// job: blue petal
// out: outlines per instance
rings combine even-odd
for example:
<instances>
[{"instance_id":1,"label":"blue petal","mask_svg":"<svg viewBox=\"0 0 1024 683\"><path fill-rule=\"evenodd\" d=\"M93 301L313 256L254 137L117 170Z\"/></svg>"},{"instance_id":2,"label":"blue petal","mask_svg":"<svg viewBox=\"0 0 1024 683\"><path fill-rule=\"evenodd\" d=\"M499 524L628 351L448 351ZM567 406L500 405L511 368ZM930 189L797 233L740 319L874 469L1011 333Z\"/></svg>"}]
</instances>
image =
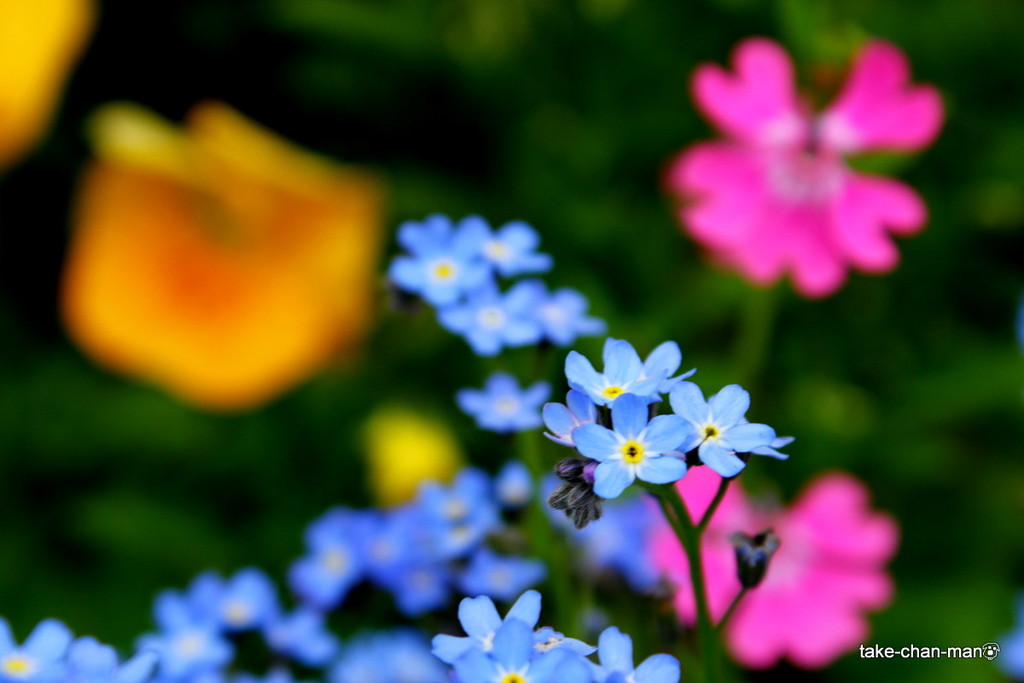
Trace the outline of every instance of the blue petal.
<instances>
[{"instance_id":1,"label":"blue petal","mask_svg":"<svg viewBox=\"0 0 1024 683\"><path fill-rule=\"evenodd\" d=\"M4 656L11 651L16 648L16 644L8 622L4 618L0 617L0 656Z\"/></svg>"},{"instance_id":2,"label":"blue petal","mask_svg":"<svg viewBox=\"0 0 1024 683\"><path fill-rule=\"evenodd\" d=\"M623 394L614 401L611 410L613 426L616 432L629 440L636 439L647 426L648 422L648 405L646 401L633 394Z\"/></svg>"},{"instance_id":3,"label":"blue petal","mask_svg":"<svg viewBox=\"0 0 1024 683\"><path fill-rule=\"evenodd\" d=\"M669 341L663 343L654 349L648 356L644 363L644 374L649 377L663 372L667 375L670 375L678 369L682 360L682 353L677 343Z\"/></svg>"},{"instance_id":4,"label":"blue petal","mask_svg":"<svg viewBox=\"0 0 1024 683\"><path fill-rule=\"evenodd\" d=\"M745 463L733 452L717 443L706 442L701 445L698 453L702 462L721 476L726 478L734 476L744 469Z\"/></svg>"},{"instance_id":5,"label":"blue petal","mask_svg":"<svg viewBox=\"0 0 1024 683\"><path fill-rule=\"evenodd\" d=\"M441 325L448 330L460 334L464 333L472 327L473 323L473 313L468 307L455 305L442 308L437 312L438 319Z\"/></svg>"},{"instance_id":6,"label":"blue petal","mask_svg":"<svg viewBox=\"0 0 1024 683\"><path fill-rule=\"evenodd\" d=\"M724 426L734 425L741 422L750 404L750 397L748 392L738 385L733 384L725 387L709 400L709 405L717 423Z\"/></svg>"},{"instance_id":7,"label":"blue petal","mask_svg":"<svg viewBox=\"0 0 1024 683\"><path fill-rule=\"evenodd\" d=\"M492 655L495 660L509 670L518 670L525 666L533 652L533 637L532 628L518 619L511 619L504 622L495 634Z\"/></svg>"},{"instance_id":8,"label":"blue petal","mask_svg":"<svg viewBox=\"0 0 1024 683\"><path fill-rule=\"evenodd\" d=\"M445 634L440 634L433 637L431 653L442 661L448 664L452 664L468 651L474 647L474 639L467 637L458 637Z\"/></svg>"},{"instance_id":9,"label":"blue petal","mask_svg":"<svg viewBox=\"0 0 1024 683\"><path fill-rule=\"evenodd\" d=\"M512 318L507 323L502 333L507 344L512 347L518 347L536 344L542 339L542 331L540 325L534 320L522 318Z\"/></svg>"},{"instance_id":10,"label":"blue petal","mask_svg":"<svg viewBox=\"0 0 1024 683\"><path fill-rule=\"evenodd\" d=\"M597 407L587 394L576 390L571 390L567 395L567 404L569 409L581 423L596 421L597 413Z\"/></svg>"},{"instance_id":11,"label":"blue petal","mask_svg":"<svg viewBox=\"0 0 1024 683\"><path fill-rule=\"evenodd\" d=\"M542 417L546 426L551 433L556 436L568 436L577 424L575 419L566 406L558 403L548 403L543 406L542 413Z\"/></svg>"},{"instance_id":12,"label":"blue petal","mask_svg":"<svg viewBox=\"0 0 1024 683\"><path fill-rule=\"evenodd\" d=\"M595 493L602 498L611 499L618 497L634 480L634 475L632 469L620 461L607 461L599 464L595 470L594 475L595 480L594 487Z\"/></svg>"},{"instance_id":13,"label":"blue petal","mask_svg":"<svg viewBox=\"0 0 1024 683\"><path fill-rule=\"evenodd\" d=\"M696 431L690 422L676 415L660 415L651 420L644 433L643 438L644 445L646 449L659 454L678 449L685 442L691 440Z\"/></svg>"},{"instance_id":14,"label":"blue petal","mask_svg":"<svg viewBox=\"0 0 1024 683\"><path fill-rule=\"evenodd\" d=\"M522 402L529 406L537 406L548 398L551 392L550 384L544 381L540 381L525 389L522 395Z\"/></svg>"},{"instance_id":15,"label":"blue petal","mask_svg":"<svg viewBox=\"0 0 1024 683\"><path fill-rule=\"evenodd\" d=\"M509 610L505 619L514 618L521 621L531 628L535 627L539 619L541 607L541 596L536 590L530 590L523 593L517 600Z\"/></svg>"},{"instance_id":16,"label":"blue petal","mask_svg":"<svg viewBox=\"0 0 1024 683\"><path fill-rule=\"evenodd\" d=\"M399 288L414 293L422 290L426 281L426 275L423 263L408 257L398 256L391 262L388 272L389 277Z\"/></svg>"},{"instance_id":17,"label":"blue petal","mask_svg":"<svg viewBox=\"0 0 1024 683\"><path fill-rule=\"evenodd\" d=\"M123 664L114 679L114 683L141 683L149 679L159 659L158 653L151 651L140 652Z\"/></svg>"},{"instance_id":18,"label":"blue petal","mask_svg":"<svg viewBox=\"0 0 1024 683\"><path fill-rule=\"evenodd\" d=\"M451 227L447 217L435 214L430 216L422 223L411 221L404 222L398 227L397 238L399 243L410 252L418 256L422 256L435 253L446 246L448 241Z\"/></svg>"},{"instance_id":19,"label":"blue petal","mask_svg":"<svg viewBox=\"0 0 1024 683\"><path fill-rule=\"evenodd\" d=\"M464 389L457 392L456 397L456 402L459 408L464 412L470 415L475 415L486 410L489 404L487 397L483 392L471 389Z\"/></svg>"},{"instance_id":20,"label":"blue petal","mask_svg":"<svg viewBox=\"0 0 1024 683\"><path fill-rule=\"evenodd\" d=\"M72 635L69 629L62 623L54 619L46 619L38 624L24 643L24 651L33 657L48 661L54 661L63 656L72 639Z\"/></svg>"},{"instance_id":21,"label":"blue petal","mask_svg":"<svg viewBox=\"0 0 1024 683\"><path fill-rule=\"evenodd\" d=\"M624 634L614 625L604 630L599 638L598 647L598 656L602 665L612 671L624 673L633 672L633 647L631 637Z\"/></svg>"},{"instance_id":22,"label":"blue petal","mask_svg":"<svg viewBox=\"0 0 1024 683\"><path fill-rule=\"evenodd\" d=\"M566 358L565 365L565 374L570 386L578 391L593 395L599 394L603 386L602 377L596 371L589 360L581 354L575 351L570 351Z\"/></svg>"},{"instance_id":23,"label":"blue petal","mask_svg":"<svg viewBox=\"0 0 1024 683\"><path fill-rule=\"evenodd\" d=\"M514 376L508 373L499 371L491 374L485 382L485 387L488 393L495 395L519 394L519 388L518 382Z\"/></svg>"},{"instance_id":24,"label":"blue petal","mask_svg":"<svg viewBox=\"0 0 1024 683\"><path fill-rule=\"evenodd\" d=\"M618 450L619 441L614 432L600 425L591 423L578 427L573 430L571 437L580 453L595 460L602 461L615 454Z\"/></svg>"},{"instance_id":25,"label":"blue petal","mask_svg":"<svg viewBox=\"0 0 1024 683\"><path fill-rule=\"evenodd\" d=\"M722 432L722 442L737 452L748 452L755 448L770 445L776 437L775 431L768 425L756 423L750 423L732 426Z\"/></svg>"},{"instance_id":26,"label":"blue petal","mask_svg":"<svg viewBox=\"0 0 1024 683\"><path fill-rule=\"evenodd\" d=\"M483 244L490 235L490 228L487 222L479 216L468 216L460 221L453 240L453 250L460 259L467 260L479 254Z\"/></svg>"},{"instance_id":27,"label":"blue petal","mask_svg":"<svg viewBox=\"0 0 1024 683\"><path fill-rule=\"evenodd\" d=\"M460 683L491 683L498 678L498 670L496 664L486 655L481 650L471 649L456 661L454 666L456 674Z\"/></svg>"},{"instance_id":28,"label":"blue petal","mask_svg":"<svg viewBox=\"0 0 1024 683\"><path fill-rule=\"evenodd\" d=\"M505 308L510 311L519 312L531 311L539 305L541 298L545 296L547 290L541 281L534 279L520 281L508 290L504 299Z\"/></svg>"},{"instance_id":29,"label":"blue petal","mask_svg":"<svg viewBox=\"0 0 1024 683\"><path fill-rule=\"evenodd\" d=\"M633 346L625 341L617 340L605 348L605 362L604 373L607 380L611 385L619 386L635 382L642 374L643 366L639 356Z\"/></svg>"},{"instance_id":30,"label":"blue petal","mask_svg":"<svg viewBox=\"0 0 1024 683\"><path fill-rule=\"evenodd\" d=\"M539 237L535 229L523 221L512 221L499 228L497 232L502 242L507 244L520 252L528 252L534 250L539 244Z\"/></svg>"},{"instance_id":31,"label":"blue petal","mask_svg":"<svg viewBox=\"0 0 1024 683\"><path fill-rule=\"evenodd\" d=\"M655 484L665 484L679 481L686 473L687 467L684 461L672 456L659 456L650 458L646 458L636 467L636 476L643 481Z\"/></svg>"},{"instance_id":32,"label":"blue petal","mask_svg":"<svg viewBox=\"0 0 1024 683\"><path fill-rule=\"evenodd\" d=\"M460 603L458 611L459 621L468 635L480 638L484 638L493 633L498 629L502 621L492 600L486 596L480 596L475 598L465 598Z\"/></svg>"},{"instance_id":33,"label":"blue petal","mask_svg":"<svg viewBox=\"0 0 1024 683\"><path fill-rule=\"evenodd\" d=\"M678 683L680 678L680 666L678 661L675 657L665 654L655 654L644 661L637 668L634 676L636 683Z\"/></svg>"},{"instance_id":34,"label":"blue petal","mask_svg":"<svg viewBox=\"0 0 1024 683\"><path fill-rule=\"evenodd\" d=\"M699 387L691 382L681 382L672 389L669 398L670 404L674 412L678 415L697 425L701 424L709 418L709 408Z\"/></svg>"}]
</instances>

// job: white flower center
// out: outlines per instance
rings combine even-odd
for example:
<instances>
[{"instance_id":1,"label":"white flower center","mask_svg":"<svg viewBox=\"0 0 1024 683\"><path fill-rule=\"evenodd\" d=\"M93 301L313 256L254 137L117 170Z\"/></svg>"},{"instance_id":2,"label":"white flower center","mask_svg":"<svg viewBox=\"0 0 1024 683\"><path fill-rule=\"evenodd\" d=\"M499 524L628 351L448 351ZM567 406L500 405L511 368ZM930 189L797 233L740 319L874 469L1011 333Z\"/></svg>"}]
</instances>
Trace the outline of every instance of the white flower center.
<instances>
[{"instance_id":1,"label":"white flower center","mask_svg":"<svg viewBox=\"0 0 1024 683\"><path fill-rule=\"evenodd\" d=\"M842 187L844 168L842 161L836 156L800 151L786 151L775 154L767 165L766 174L769 186L777 198L787 203L799 205L821 205L827 203Z\"/></svg>"},{"instance_id":2,"label":"white flower center","mask_svg":"<svg viewBox=\"0 0 1024 683\"><path fill-rule=\"evenodd\" d=\"M478 324L485 329L492 330L500 329L505 323L505 314L498 306L490 306L481 309L478 313Z\"/></svg>"}]
</instances>

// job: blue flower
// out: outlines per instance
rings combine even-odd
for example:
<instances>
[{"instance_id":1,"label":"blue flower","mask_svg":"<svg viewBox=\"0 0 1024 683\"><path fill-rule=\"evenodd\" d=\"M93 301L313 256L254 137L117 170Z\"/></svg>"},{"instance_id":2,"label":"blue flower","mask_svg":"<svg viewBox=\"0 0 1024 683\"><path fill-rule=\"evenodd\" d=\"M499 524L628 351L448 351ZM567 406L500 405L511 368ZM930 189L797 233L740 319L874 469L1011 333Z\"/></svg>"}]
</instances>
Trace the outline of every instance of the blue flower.
<instances>
[{"instance_id":1,"label":"blue flower","mask_svg":"<svg viewBox=\"0 0 1024 683\"><path fill-rule=\"evenodd\" d=\"M597 424L579 426L572 434L577 448L583 455L600 462L594 472L594 492L604 498L615 498L636 479L657 484L671 483L683 477L686 471L685 461L667 454L690 438L691 427L677 415L660 415L648 421L648 403L634 394L624 394L614 402L611 409L613 430Z\"/></svg>"},{"instance_id":2,"label":"blue flower","mask_svg":"<svg viewBox=\"0 0 1024 683\"><path fill-rule=\"evenodd\" d=\"M667 654L652 655L634 669L633 664L633 648L631 639L628 635L622 634L617 627L612 626L606 629L600 636L598 648L598 655L601 665L595 668L597 683L679 683L680 667L677 659Z\"/></svg>"},{"instance_id":3,"label":"blue flower","mask_svg":"<svg viewBox=\"0 0 1024 683\"><path fill-rule=\"evenodd\" d=\"M455 230L450 219L440 215L430 215L421 223L410 221L399 226L398 241L411 254L397 256L389 267L389 278L402 290L419 295L434 306L441 306L453 303L491 278L489 266L480 255L485 234L480 232L474 224L475 219L463 220Z\"/></svg>"},{"instance_id":4,"label":"blue flower","mask_svg":"<svg viewBox=\"0 0 1024 683\"><path fill-rule=\"evenodd\" d=\"M604 374L597 373L590 361L576 351L570 351L565 362L565 374L571 387L586 394L598 405L612 404L619 396L629 393L648 399L651 403L660 400L659 392L670 388L672 384L693 374L693 370L677 378L669 378L678 369L682 356L676 342L666 342L658 346L650 355L646 361L642 361L633 346L626 341L607 338L603 352Z\"/></svg>"},{"instance_id":5,"label":"blue flower","mask_svg":"<svg viewBox=\"0 0 1024 683\"><path fill-rule=\"evenodd\" d=\"M554 344L563 347L571 345L580 336L593 336L605 334L607 327L603 320L585 315L589 305L586 298L576 290L569 288L561 288L549 294L543 284L536 313L536 317L541 326L543 337Z\"/></svg>"},{"instance_id":6,"label":"blue flower","mask_svg":"<svg viewBox=\"0 0 1024 683\"><path fill-rule=\"evenodd\" d=\"M330 683L447 683L449 679L444 666L432 656L425 640L415 632L404 628L395 631L359 634L349 642L338 661L331 669L328 679Z\"/></svg>"},{"instance_id":7,"label":"blue flower","mask_svg":"<svg viewBox=\"0 0 1024 683\"><path fill-rule=\"evenodd\" d=\"M397 607L403 614L413 617L444 607L450 599L451 569L446 563L435 561L403 566L389 575L383 585L392 592Z\"/></svg>"},{"instance_id":8,"label":"blue flower","mask_svg":"<svg viewBox=\"0 0 1024 683\"><path fill-rule=\"evenodd\" d=\"M290 614L278 615L265 626L263 631L268 647L273 653L290 658L306 666L319 667L328 663L335 655L339 646L337 638L327 630L323 613L306 607L300 607Z\"/></svg>"},{"instance_id":9,"label":"blue flower","mask_svg":"<svg viewBox=\"0 0 1024 683\"><path fill-rule=\"evenodd\" d=\"M791 436L778 437L773 440L769 446L762 446L751 449L751 453L760 455L764 455L778 459L788 459L788 455L780 452L777 449L785 447L795 441L795 438Z\"/></svg>"},{"instance_id":10,"label":"blue flower","mask_svg":"<svg viewBox=\"0 0 1024 683\"><path fill-rule=\"evenodd\" d=\"M158 613L158 622L162 629L161 633L142 635L137 644L137 650L153 650L159 655L159 670L161 679L179 680L184 679L196 680L198 677L215 673L231 661L234 654L231 644L223 638L213 625L184 622L179 622L174 619L169 620Z\"/></svg>"},{"instance_id":11,"label":"blue flower","mask_svg":"<svg viewBox=\"0 0 1024 683\"><path fill-rule=\"evenodd\" d=\"M520 461L514 460L506 463L495 477L495 494L500 504L507 509L516 509L524 507L529 502L533 495L534 487L533 479L527 467Z\"/></svg>"},{"instance_id":12,"label":"blue flower","mask_svg":"<svg viewBox=\"0 0 1024 683\"><path fill-rule=\"evenodd\" d=\"M591 683L590 673L583 657L567 648L557 648L538 654L534 646L534 634L529 626L515 619L508 619L498 628L494 636L492 648L487 653L478 649L471 649L455 662L455 671L461 683L512 683Z\"/></svg>"},{"instance_id":13,"label":"blue flower","mask_svg":"<svg viewBox=\"0 0 1024 683\"><path fill-rule=\"evenodd\" d=\"M1010 677L1016 679L1024 679L1024 594L1020 594L1015 602L1017 624L1015 630L999 638L998 643L1002 646L997 662L1002 670Z\"/></svg>"},{"instance_id":14,"label":"blue flower","mask_svg":"<svg viewBox=\"0 0 1024 683\"><path fill-rule=\"evenodd\" d=\"M545 432L545 436L554 442L571 447L575 446L572 436L573 431L581 425L595 423L597 419L597 407L587 394L574 389L569 391L566 398L566 404L552 403L545 404L542 410L542 419L550 432Z\"/></svg>"},{"instance_id":15,"label":"blue flower","mask_svg":"<svg viewBox=\"0 0 1024 683\"><path fill-rule=\"evenodd\" d=\"M546 569L543 563L537 560L500 556L481 546L474 554L459 581L462 592L467 595L487 595L502 601L509 601L527 589L543 580L546 574Z\"/></svg>"},{"instance_id":16,"label":"blue flower","mask_svg":"<svg viewBox=\"0 0 1024 683\"><path fill-rule=\"evenodd\" d=\"M565 648L584 656L592 654L597 648L582 641L574 638L570 638L550 627L542 627L534 632L534 648L539 652L545 652L557 648Z\"/></svg>"},{"instance_id":17,"label":"blue flower","mask_svg":"<svg viewBox=\"0 0 1024 683\"><path fill-rule=\"evenodd\" d=\"M451 485L446 487L436 482L428 482L421 486L417 502L421 512L420 526L432 534L432 548L439 558L452 559L464 556L479 544L499 523L499 512L492 494L490 478L480 470L466 468L461 471Z\"/></svg>"},{"instance_id":18,"label":"blue flower","mask_svg":"<svg viewBox=\"0 0 1024 683\"><path fill-rule=\"evenodd\" d=\"M275 589L271 580L263 571L253 568L246 568L239 571L225 583L219 602L219 615L221 624L229 631L237 631L260 628L269 622L277 613L279 609Z\"/></svg>"},{"instance_id":19,"label":"blue flower","mask_svg":"<svg viewBox=\"0 0 1024 683\"><path fill-rule=\"evenodd\" d=\"M450 331L463 336L479 356L495 356L505 347L519 347L538 343L541 339L541 328L534 315L540 294L537 280L525 280L515 284L505 294L501 294L494 283L485 283L469 294L464 302L453 304L438 310L438 318L442 326Z\"/></svg>"},{"instance_id":20,"label":"blue flower","mask_svg":"<svg viewBox=\"0 0 1024 683\"><path fill-rule=\"evenodd\" d=\"M728 385L706 402L698 386L690 382L681 382L670 392L670 403L675 413L687 421L691 428L687 439L679 445L679 450L686 452L698 447L700 461L723 477L734 477L745 467L745 463L737 454L761 451L761 454L774 455L773 445L776 439L775 431L767 425L747 422L745 415L750 403L749 393L737 385ZM786 457L779 453L773 457Z\"/></svg>"},{"instance_id":21,"label":"blue flower","mask_svg":"<svg viewBox=\"0 0 1024 683\"><path fill-rule=\"evenodd\" d=\"M72 643L67 653L67 671L62 679L64 683L143 683L151 678L157 662L157 653L152 651L140 652L123 664L119 663L115 650L111 647L100 643L92 637L83 637Z\"/></svg>"},{"instance_id":22,"label":"blue flower","mask_svg":"<svg viewBox=\"0 0 1024 683\"><path fill-rule=\"evenodd\" d=\"M548 383L541 381L521 390L515 378L507 373L495 372L487 380L483 390L467 389L460 390L456 397L459 407L466 413L474 417L480 428L501 433L508 433L529 430L541 426L541 405L550 395L550 387Z\"/></svg>"},{"instance_id":23,"label":"blue flower","mask_svg":"<svg viewBox=\"0 0 1024 683\"><path fill-rule=\"evenodd\" d=\"M535 251L540 241L536 231L523 221L509 222L492 234L488 224L481 218L472 215L461 222L463 226L473 225L472 229L483 235L481 250L483 258L490 263L500 275L507 277L528 273L545 272L550 270L553 261L550 255Z\"/></svg>"},{"instance_id":24,"label":"blue flower","mask_svg":"<svg viewBox=\"0 0 1024 683\"><path fill-rule=\"evenodd\" d=\"M294 683L295 680L292 674L288 669L281 667L275 667L268 672L266 676L262 677L255 676L248 674L239 674L232 678L232 683Z\"/></svg>"},{"instance_id":25,"label":"blue flower","mask_svg":"<svg viewBox=\"0 0 1024 683\"><path fill-rule=\"evenodd\" d=\"M444 663L452 664L471 649L478 649L488 653L493 647L495 635L502 624L510 620L522 622L530 629L534 628L539 620L541 605L541 596L537 591L531 590L522 594L509 610L504 619L500 617L492 599L486 596L463 599L460 603L458 612L459 620L467 636L461 637L441 634L434 637L432 643L432 653Z\"/></svg>"},{"instance_id":26,"label":"blue flower","mask_svg":"<svg viewBox=\"0 0 1024 683\"><path fill-rule=\"evenodd\" d=\"M289 570L288 579L291 587L305 603L320 609L331 609L342 601L352 586L363 578L364 568L359 552L369 521L367 515L343 508L334 508L310 524L306 531L305 538L308 554L293 563Z\"/></svg>"},{"instance_id":27,"label":"blue flower","mask_svg":"<svg viewBox=\"0 0 1024 683\"><path fill-rule=\"evenodd\" d=\"M28 681L32 683L43 683L60 680L64 673L63 657L72 639L70 631L65 625L55 619L48 619L41 622L36 626L20 648L15 641L7 621L0 617L0 681Z\"/></svg>"}]
</instances>

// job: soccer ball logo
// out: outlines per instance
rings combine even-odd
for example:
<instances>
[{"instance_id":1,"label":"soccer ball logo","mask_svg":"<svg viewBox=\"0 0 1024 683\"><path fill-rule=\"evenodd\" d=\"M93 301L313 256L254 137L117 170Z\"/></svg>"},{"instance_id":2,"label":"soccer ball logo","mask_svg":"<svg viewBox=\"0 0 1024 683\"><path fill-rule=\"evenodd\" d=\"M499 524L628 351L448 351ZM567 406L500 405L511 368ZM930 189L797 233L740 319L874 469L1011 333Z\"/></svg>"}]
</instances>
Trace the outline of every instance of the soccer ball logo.
<instances>
[{"instance_id":1,"label":"soccer ball logo","mask_svg":"<svg viewBox=\"0 0 1024 683\"><path fill-rule=\"evenodd\" d=\"M996 643L988 643L982 646L982 655L990 661L995 659L998 655L1000 651L1000 646Z\"/></svg>"}]
</instances>

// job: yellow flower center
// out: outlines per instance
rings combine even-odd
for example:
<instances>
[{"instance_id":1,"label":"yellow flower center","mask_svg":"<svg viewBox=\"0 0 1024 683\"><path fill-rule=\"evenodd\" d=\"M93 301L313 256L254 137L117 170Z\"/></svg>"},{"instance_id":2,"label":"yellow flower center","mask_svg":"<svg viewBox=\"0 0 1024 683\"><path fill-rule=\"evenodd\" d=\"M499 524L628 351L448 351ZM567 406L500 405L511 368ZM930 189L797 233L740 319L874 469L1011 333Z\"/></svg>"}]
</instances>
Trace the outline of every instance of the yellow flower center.
<instances>
[{"instance_id":1,"label":"yellow flower center","mask_svg":"<svg viewBox=\"0 0 1024 683\"><path fill-rule=\"evenodd\" d=\"M32 659L24 655L17 653L13 653L0 662L0 670L3 674L12 678L27 678L31 676L35 673L36 668Z\"/></svg>"},{"instance_id":2,"label":"yellow flower center","mask_svg":"<svg viewBox=\"0 0 1024 683\"><path fill-rule=\"evenodd\" d=\"M445 281L449 281L455 277L457 271L457 267L452 261L446 260L440 260L433 265L433 276L438 280Z\"/></svg>"},{"instance_id":3,"label":"yellow flower center","mask_svg":"<svg viewBox=\"0 0 1024 683\"><path fill-rule=\"evenodd\" d=\"M524 677L518 673L506 673L501 679L501 683L527 683Z\"/></svg>"},{"instance_id":4,"label":"yellow flower center","mask_svg":"<svg viewBox=\"0 0 1024 683\"><path fill-rule=\"evenodd\" d=\"M511 256L511 251L505 244L497 240L491 240L485 244L484 250L486 255L491 259L495 261L503 261L507 259Z\"/></svg>"},{"instance_id":5,"label":"yellow flower center","mask_svg":"<svg viewBox=\"0 0 1024 683\"><path fill-rule=\"evenodd\" d=\"M712 440L716 439L721 436L720 430L714 425L709 424L704 427L703 431L705 440Z\"/></svg>"},{"instance_id":6,"label":"yellow flower center","mask_svg":"<svg viewBox=\"0 0 1024 683\"><path fill-rule=\"evenodd\" d=\"M603 389L602 394L605 398L613 399L624 393L623 388L618 386L609 386Z\"/></svg>"},{"instance_id":7,"label":"yellow flower center","mask_svg":"<svg viewBox=\"0 0 1024 683\"><path fill-rule=\"evenodd\" d=\"M478 314L478 321L480 325L486 329L498 329L505 323L505 316L500 308L491 306L480 310Z\"/></svg>"},{"instance_id":8,"label":"yellow flower center","mask_svg":"<svg viewBox=\"0 0 1024 683\"><path fill-rule=\"evenodd\" d=\"M644 449L643 445L635 441L629 441L622 445L621 450L624 462L633 463L638 463L643 460L644 454Z\"/></svg>"},{"instance_id":9,"label":"yellow flower center","mask_svg":"<svg viewBox=\"0 0 1024 683\"><path fill-rule=\"evenodd\" d=\"M235 626L242 626L248 623L252 618L251 611L247 605L240 601L235 601L228 604L224 610L224 616L229 623Z\"/></svg>"}]
</instances>

